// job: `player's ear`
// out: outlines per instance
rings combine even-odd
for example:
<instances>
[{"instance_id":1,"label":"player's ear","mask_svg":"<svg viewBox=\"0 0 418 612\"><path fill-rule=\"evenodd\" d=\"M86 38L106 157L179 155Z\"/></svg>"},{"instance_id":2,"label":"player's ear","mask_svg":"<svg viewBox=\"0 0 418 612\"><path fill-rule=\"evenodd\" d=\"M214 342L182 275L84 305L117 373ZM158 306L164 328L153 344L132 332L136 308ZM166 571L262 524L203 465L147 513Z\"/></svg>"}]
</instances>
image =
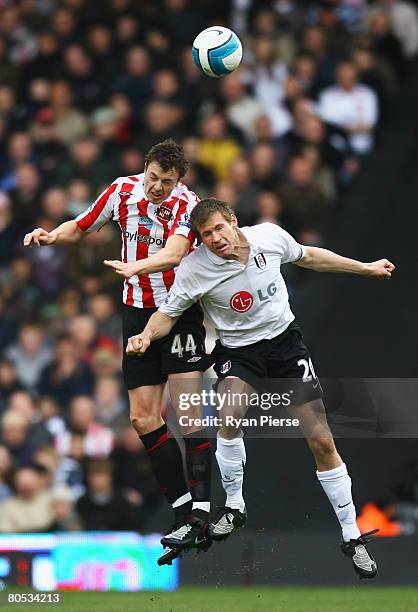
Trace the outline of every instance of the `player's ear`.
<instances>
[{"instance_id":1,"label":"player's ear","mask_svg":"<svg viewBox=\"0 0 418 612\"><path fill-rule=\"evenodd\" d=\"M233 227L237 227L238 225L238 221L237 217L233 214L231 214L231 224Z\"/></svg>"}]
</instances>

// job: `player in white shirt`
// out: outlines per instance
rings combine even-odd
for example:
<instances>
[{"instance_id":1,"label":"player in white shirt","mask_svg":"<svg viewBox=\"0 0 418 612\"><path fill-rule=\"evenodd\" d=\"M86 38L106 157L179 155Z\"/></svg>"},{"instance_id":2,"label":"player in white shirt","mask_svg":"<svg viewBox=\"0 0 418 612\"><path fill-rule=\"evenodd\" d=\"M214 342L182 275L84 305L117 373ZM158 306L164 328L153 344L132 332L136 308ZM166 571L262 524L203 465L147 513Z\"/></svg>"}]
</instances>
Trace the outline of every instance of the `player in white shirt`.
<instances>
[{"instance_id":1,"label":"player in white shirt","mask_svg":"<svg viewBox=\"0 0 418 612\"><path fill-rule=\"evenodd\" d=\"M129 339L126 349L129 354L144 354L152 343L168 334L179 316L192 304L199 300L216 330L219 339L213 352L218 380L218 392L227 397L253 389L262 390L267 379L275 379L279 386L291 381L293 393L289 412L297 418L315 459L318 478L334 509L342 529L342 550L352 560L355 571L362 578L373 578L377 572L376 564L365 546L368 534L361 535L356 523L356 513L351 493L351 481L346 467L337 451L326 420L321 387L314 371L311 359L289 305L286 286L280 271L281 264L292 263L318 271L351 273L382 279L390 278L395 266L386 259L365 263L343 257L324 249L299 245L284 229L269 223L239 229L233 212L224 201L206 199L197 204L191 215L192 224L203 243L183 260L167 298L150 320L142 333ZM227 402L221 410L222 424L218 434L216 455L227 499L225 506L209 528L209 535L216 540L224 539L247 521L242 489L246 457L242 431L239 425L227 423L226 415L242 417L248 408ZM175 536L165 543L175 546Z\"/></svg>"}]
</instances>

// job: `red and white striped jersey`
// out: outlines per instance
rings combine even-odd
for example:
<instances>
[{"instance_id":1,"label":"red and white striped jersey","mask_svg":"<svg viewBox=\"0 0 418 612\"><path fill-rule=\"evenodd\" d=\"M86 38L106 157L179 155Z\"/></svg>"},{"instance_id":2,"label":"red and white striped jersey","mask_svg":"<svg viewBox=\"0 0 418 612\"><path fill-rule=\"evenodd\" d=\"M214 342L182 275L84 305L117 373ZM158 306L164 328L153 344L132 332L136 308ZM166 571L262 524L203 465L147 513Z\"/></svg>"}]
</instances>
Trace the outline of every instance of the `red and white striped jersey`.
<instances>
[{"instance_id":1,"label":"red and white striped jersey","mask_svg":"<svg viewBox=\"0 0 418 612\"><path fill-rule=\"evenodd\" d=\"M191 229L190 214L199 198L182 183L178 183L168 199L157 205L151 204L144 193L144 173L137 175L117 178L97 199L87 210L75 219L81 230L87 232L97 231L106 223L112 219L119 224L122 235L122 249L121 260L126 263L144 259L163 248L168 237L174 235L186 236L192 246L196 237ZM158 272L131 277L124 282L123 299L125 304L141 308L157 307L164 301L169 290L174 281L175 269L164 272Z\"/></svg>"}]
</instances>

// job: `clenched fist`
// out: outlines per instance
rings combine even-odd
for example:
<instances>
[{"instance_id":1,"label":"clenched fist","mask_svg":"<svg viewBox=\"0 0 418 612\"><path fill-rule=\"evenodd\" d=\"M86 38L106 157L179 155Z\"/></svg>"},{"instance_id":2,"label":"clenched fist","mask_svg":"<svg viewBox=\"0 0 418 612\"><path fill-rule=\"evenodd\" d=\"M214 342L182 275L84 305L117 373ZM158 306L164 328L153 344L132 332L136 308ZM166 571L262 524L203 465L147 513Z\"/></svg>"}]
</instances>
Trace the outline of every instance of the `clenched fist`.
<instances>
[{"instance_id":1,"label":"clenched fist","mask_svg":"<svg viewBox=\"0 0 418 612\"><path fill-rule=\"evenodd\" d=\"M393 271L396 267L391 262L386 259L382 259L377 261L367 264L367 275L381 280L390 279Z\"/></svg>"},{"instance_id":2,"label":"clenched fist","mask_svg":"<svg viewBox=\"0 0 418 612\"><path fill-rule=\"evenodd\" d=\"M131 336L128 340L126 348L126 353L129 355L135 355L135 354L139 356L145 353L149 346L150 346L151 340L149 335L142 332L143 333L133 336Z\"/></svg>"}]
</instances>

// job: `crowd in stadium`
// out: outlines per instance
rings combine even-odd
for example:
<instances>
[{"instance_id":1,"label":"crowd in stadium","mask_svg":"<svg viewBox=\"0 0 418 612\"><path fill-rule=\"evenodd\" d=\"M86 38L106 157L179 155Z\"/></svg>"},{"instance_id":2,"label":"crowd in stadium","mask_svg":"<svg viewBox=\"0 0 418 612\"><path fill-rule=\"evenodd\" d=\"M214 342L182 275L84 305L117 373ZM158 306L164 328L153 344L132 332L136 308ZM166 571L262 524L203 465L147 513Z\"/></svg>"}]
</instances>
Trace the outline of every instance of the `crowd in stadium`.
<instances>
[{"instance_id":1,"label":"crowd in stadium","mask_svg":"<svg viewBox=\"0 0 418 612\"><path fill-rule=\"evenodd\" d=\"M323 245L339 211L341 194L347 190L372 149L378 127L391 115L399 90L418 51L418 13L413 3L401 1L330 0L325 2L266 1L114 0L95 2L88 0L0 0L0 532L87 529L140 529L146 524L161 496L136 433L130 428L127 401L120 378L120 280L102 261L120 258L119 228L110 224L75 245L23 249L23 235L37 226L50 230L83 211L116 177L141 173L145 154L152 145L170 136L183 144L191 165L183 181L201 197L213 195L233 205L242 226L267 220L284 226L304 244ZM241 68L223 79L209 79L192 64L191 43L201 29L219 22L229 26L239 34L245 51Z\"/></svg>"}]
</instances>

